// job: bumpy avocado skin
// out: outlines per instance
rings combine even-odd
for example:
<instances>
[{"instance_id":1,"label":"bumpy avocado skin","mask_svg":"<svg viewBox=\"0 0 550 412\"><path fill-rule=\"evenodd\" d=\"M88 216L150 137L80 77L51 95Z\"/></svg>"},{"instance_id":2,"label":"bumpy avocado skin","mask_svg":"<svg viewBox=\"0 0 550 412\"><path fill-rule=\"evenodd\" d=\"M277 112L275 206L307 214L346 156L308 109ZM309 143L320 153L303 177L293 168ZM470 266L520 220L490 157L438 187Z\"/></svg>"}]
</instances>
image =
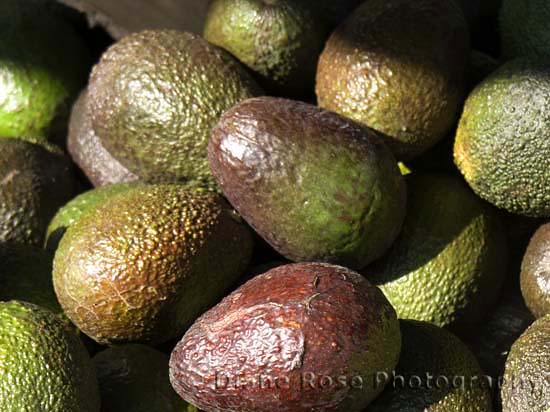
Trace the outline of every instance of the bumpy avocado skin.
<instances>
[{"instance_id":1,"label":"bumpy avocado skin","mask_svg":"<svg viewBox=\"0 0 550 412\"><path fill-rule=\"evenodd\" d=\"M281 254L292 261L324 261L360 269L384 253L398 234L403 220L406 206L406 189L395 159L376 133L335 114L304 103L283 99L262 97L245 101L226 112L212 132L209 148L209 158L212 171L227 198L248 223Z\"/></svg>"},{"instance_id":2,"label":"bumpy avocado skin","mask_svg":"<svg viewBox=\"0 0 550 412\"><path fill-rule=\"evenodd\" d=\"M227 50L248 67L260 75L264 88L277 95L304 97L309 96L313 92L318 58L323 49L325 41L325 29L322 21L316 18L311 6L306 6L304 2L288 0L216 0L211 2L204 30L204 37L209 41Z\"/></svg>"},{"instance_id":3,"label":"bumpy avocado skin","mask_svg":"<svg viewBox=\"0 0 550 412\"><path fill-rule=\"evenodd\" d=\"M538 318L550 314L550 224L545 224L539 228L532 238L530 242L522 262L521 273L521 288L523 296L531 312Z\"/></svg>"},{"instance_id":4,"label":"bumpy avocado skin","mask_svg":"<svg viewBox=\"0 0 550 412\"><path fill-rule=\"evenodd\" d=\"M362 271L369 280L380 287L396 310L400 318L430 322L439 326L451 326L458 331L469 330L485 316L487 311L495 302L506 274L507 243L504 229L495 210L472 193L464 182L458 176L413 174L408 177L409 200L407 216L400 235L384 257Z\"/></svg>"},{"instance_id":5,"label":"bumpy avocado skin","mask_svg":"<svg viewBox=\"0 0 550 412\"><path fill-rule=\"evenodd\" d=\"M397 380L394 388L390 382L385 392L364 412L492 412L492 406L490 393L478 361L464 343L450 332L429 323L409 320L400 321L402 337L402 353L396 369L396 375L405 377L405 382L412 382L413 377L419 377L422 383L421 387L401 386ZM452 386L462 382L462 378L465 383L464 388ZM431 374L431 379L426 374Z\"/></svg>"},{"instance_id":6,"label":"bumpy avocado skin","mask_svg":"<svg viewBox=\"0 0 550 412\"><path fill-rule=\"evenodd\" d=\"M66 314L78 328L99 343L161 343L182 335L186 328L205 310L217 301L245 270L249 262L252 248L252 238L250 232L224 200L216 194L187 188L179 185L152 185L138 188L116 195L84 215L67 230L60 243L54 259L54 287L59 300Z\"/></svg>"},{"instance_id":7,"label":"bumpy avocado skin","mask_svg":"<svg viewBox=\"0 0 550 412\"><path fill-rule=\"evenodd\" d=\"M131 172L116 159L105 149L97 135L93 129L87 102L87 91L83 91L73 106L70 118L67 144L67 148L73 160L79 167L90 181L94 187L99 187L107 185L134 181L139 180L139 176Z\"/></svg>"},{"instance_id":8,"label":"bumpy avocado skin","mask_svg":"<svg viewBox=\"0 0 550 412\"><path fill-rule=\"evenodd\" d=\"M69 330L53 313L34 305L16 301L0 302L0 357L2 364L0 371L0 412L100 412L100 403L98 385L94 368L85 348L75 333Z\"/></svg>"},{"instance_id":9,"label":"bumpy avocado skin","mask_svg":"<svg viewBox=\"0 0 550 412\"><path fill-rule=\"evenodd\" d=\"M13 242L37 245L42 245L48 223L60 207L72 198L76 189L76 183L70 161L59 152L52 152L41 146L18 139L0 139L0 242Z\"/></svg>"},{"instance_id":10,"label":"bumpy avocado skin","mask_svg":"<svg viewBox=\"0 0 550 412\"><path fill-rule=\"evenodd\" d=\"M301 263L278 267L250 280L197 320L172 352L170 364L170 374L172 385L183 398L207 411L308 412L315 410L329 412L361 412L383 389L383 385L375 386L374 379L377 372L390 372L397 363L401 345L399 326L395 313L381 292L360 275L343 267L319 263ZM241 378L240 385L234 378Z\"/></svg>"},{"instance_id":11,"label":"bumpy avocado skin","mask_svg":"<svg viewBox=\"0 0 550 412\"><path fill-rule=\"evenodd\" d=\"M200 182L214 188L215 184L208 166L206 150L210 131L224 112L241 100L263 94L252 77L232 56L198 36L184 32L157 30L132 34L122 39L108 50L93 70L90 80L88 96L93 128L106 149L130 171L151 182Z\"/></svg>"},{"instance_id":12,"label":"bumpy avocado skin","mask_svg":"<svg viewBox=\"0 0 550 412\"><path fill-rule=\"evenodd\" d=\"M478 195L493 204L510 212L533 217L550 217L550 170L547 166L547 160L550 155L550 113L547 109L550 104L550 66L547 60L540 60L529 58L523 58L505 64L485 80L471 93L466 102L456 135L454 150L455 162L469 184Z\"/></svg>"},{"instance_id":13,"label":"bumpy avocado skin","mask_svg":"<svg viewBox=\"0 0 550 412\"><path fill-rule=\"evenodd\" d=\"M97 372L102 403L101 412L148 412L152 411L159 412L180 412L191 411L187 403L180 398L170 385L168 370L169 356L145 345L132 344L111 347L97 354L93 359Z\"/></svg>"},{"instance_id":14,"label":"bumpy avocado skin","mask_svg":"<svg viewBox=\"0 0 550 412\"><path fill-rule=\"evenodd\" d=\"M534 322L527 330L514 344L507 359L501 396L503 401L503 412L521 412L525 411L536 412L547 412L550 404L550 383L548 379L548 372L550 368L550 314Z\"/></svg>"},{"instance_id":15,"label":"bumpy avocado skin","mask_svg":"<svg viewBox=\"0 0 550 412\"><path fill-rule=\"evenodd\" d=\"M57 13L44 2L25 0L4 0L0 6L0 54L2 58L0 62L0 87L2 94L0 101L0 137L28 138L32 140L49 138L60 143L65 136L66 124L71 102L85 82L91 59L86 46L74 29Z\"/></svg>"},{"instance_id":16,"label":"bumpy avocado skin","mask_svg":"<svg viewBox=\"0 0 550 412\"><path fill-rule=\"evenodd\" d=\"M54 252L67 229L80 219L86 212L94 209L113 196L139 186L139 183L123 183L105 186L93 189L79 195L60 208L50 223L47 229L45 244L47 250Z\"/></svg>"},{"instance_id":17,"label":"bumpy avocado skin","mask_svg":"<svg viewBox=\"0 0 550 412\"><path fill-rule=\"evenodd\" d=\"M332 34L319 61L316 89L319 105L366 125L384 134L387 142L400 160L408 160L424 152L447 134L458 117L464 93L464 77L469 51L468 29L462 11L452 0L422 0L413 2L406 0L372 0L364 3Z\"/></svg>"},{"instance_id":18,"label":"bumpy avocado skin","mask_svg":"<svg viewBox=\"0 0 550 412\"><path fill-rule=\"evenodd\" d=\"M499 16L500 37L503 57L508 60L523 56L544 56L550 54L550 4L545 0L526 0L522 1L510 0L503 0Z\"/></svg>"}]
</instances>

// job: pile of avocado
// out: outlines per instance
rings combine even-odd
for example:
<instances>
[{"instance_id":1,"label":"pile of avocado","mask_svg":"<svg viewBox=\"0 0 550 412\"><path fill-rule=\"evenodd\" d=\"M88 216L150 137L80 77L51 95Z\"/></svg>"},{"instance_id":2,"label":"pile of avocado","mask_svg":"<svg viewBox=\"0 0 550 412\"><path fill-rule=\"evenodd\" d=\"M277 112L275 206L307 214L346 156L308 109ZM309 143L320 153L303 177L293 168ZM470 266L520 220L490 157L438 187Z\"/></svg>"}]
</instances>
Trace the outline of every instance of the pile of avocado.
<instances>
[{"instance_id":1,"label":"pile of avocado","mask_svg":"<svg viewBox=\"0 0 550 412\"><path fill-rule=\"evenodd\" d=\"M79 13L53 0L1 0L0 9L0 412L550 412L550 63L550 4L545 0L211 0L202 35L167 29L143 30L109 41Z\"/></svg>"}]
</instances>

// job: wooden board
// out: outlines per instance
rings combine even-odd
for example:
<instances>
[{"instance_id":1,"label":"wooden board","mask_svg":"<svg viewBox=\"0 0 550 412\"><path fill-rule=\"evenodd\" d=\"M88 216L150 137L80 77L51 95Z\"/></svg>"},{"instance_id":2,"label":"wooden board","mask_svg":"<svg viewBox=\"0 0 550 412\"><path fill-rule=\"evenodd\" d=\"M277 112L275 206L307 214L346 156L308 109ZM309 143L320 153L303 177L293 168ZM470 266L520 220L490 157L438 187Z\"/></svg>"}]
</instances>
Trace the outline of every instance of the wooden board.
<instances>
[{"instance_id":1,"label":"wooden board","mask_svg":"<svg viewBox=\"0 0 550 412\"><path fill-rule=\"evenodd\" d=\"M128 33L153 28L163 28L176 29L201 33L208 4L208 0L79 0L58 0L63 3L87 14L89 20L92 25L100 24L116 39Z\"/></svg>"}]
</instances>

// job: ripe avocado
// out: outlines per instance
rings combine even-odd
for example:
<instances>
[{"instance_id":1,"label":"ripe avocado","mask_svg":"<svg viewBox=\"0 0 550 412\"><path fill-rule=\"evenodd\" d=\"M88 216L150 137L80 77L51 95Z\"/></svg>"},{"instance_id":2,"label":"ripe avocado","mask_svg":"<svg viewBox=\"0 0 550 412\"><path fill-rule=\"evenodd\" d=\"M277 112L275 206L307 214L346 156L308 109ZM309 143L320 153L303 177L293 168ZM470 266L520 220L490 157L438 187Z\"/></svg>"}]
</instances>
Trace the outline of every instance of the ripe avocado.
<instances>
[{"instance_id":1,"label":"ripe avocado","mask_svg":"<svg viewBox=\"0 0 550 412\"><path fill-rule=\"evenodd\" d=\"M193 34L166 30L136 32L120 40L105 53L92 73L88 90L88 100L93 128L106 150L131 171L144 179L154 182L200 182L214 189L215 185L208 166L206 150L210 131L224 112L241 100L262 94L261 90L246 70L231 55Z\"/></svg>"},{"instance_id":2,"label":"ripe avocado","mask_svg":"<svg viewBox=\"0 0 550 412\"><path fill-rule=\"evenodd\" d=\"M76 182L70 162L60 151L51 151L42 146L17 139L0 139L0 242L12 242L38 245L42 245L48 223L60 207L72 198L76 189Z\"/></svg>"},{"instance_id":3,"label":"ripe avocado","mask_svg":"<svg viewBox=\"0 0 550 412\"><path fill-rule=\"evenodd\" d=\"M66 134L66 120L68 116L71 102L85 82L91 61L86 45L69 23L43 1L19 0L2 0L0 8L0 87L2 94L0 101L0 136L35 140L48 138L61 143Z\"/></svg>"},{"instance_id":4,"label":"ripe avocado","mask_svg":"<svg viewBox=\"0 0 550 412\"><path fill-rule=\"evenodd\" d=\"M547 412L550 404L550 382L548 378L548 372L550 368L550 314L534 322L514 344L507 359L501 395L503 402L503 412Z\"/></svg>"},{"instance_id":5,"label":"ripe avocado","mask_svg":"<svg viewBox=\"0 0 550 412\"><path fill-rule=\"evenodd\" d=\"M465 88L464 79L469 50L468 29L463 13L453 0L370 0L361 5L331 36L321 56L318 67L316 91L320 106L350 118L383 133L386 141L399 160L408 160L421 154L449 133L459 115Z\"/></svg>"},{"instance_id":6,"label":"ripe avocado","mask_svg":"<svg viewBox=\"0 0 550 412\"><path fill-rule=\"evenodd\" d=\"M287 96L308 97L313 91L318 58L323 49L325 41L325 30L323 22L317 18L312 7L305 2L293 0L214 0L210 4L204 30L204 37L212 43L226 49L252 70L259 74L261 82L265 89L274 94Z\"/></svg>"},{"instance_id":7,"label":"ripe avocado","mask_svg":"<svg viewBox=\"0 0 550 412\"><path fill-rule=\"evenodd\" d=\"M98 385L94 367L84 346L73 331L66 329L65 324L53 313L34 305L17 301L0 302L0 412L40 411L45 412L100 412L100 403Z\"/></svg>"},{"instance_id":8,"label":"ripe avocado","mask_svg":"<svg viewBox=\"0 0 550 412\"><path fill-rule=\"evenodd\" d=\"M395 312L379 290L358 274L343 267L319 263L300 263L278 267L250 280L197 320L173 350L170 362L170 376L173 387L187 401L206 411L305 412L315 411L334 412L360 412L383 390L383 386L374 386L376 372L390 373L397 363L401 347L399 327Z\"/></svg>"},{"instance_id":9,"label":"ripe avocado","mask_svg":"<svg viewBox=\"0 0 550 412\"><path fill-rule=\"evenodd\" d=\"M472 193L460 178L448 175L413 174L408 176L409 199L407 216L401 234L384 257L362 271L371 282L380 287L396 310L399 318L426 321L442 327L451 326L461 332L471 328L485 316L487 311L496 300L503 282L506 268L507 245L504 229L495 210Z\"/></svg>"},{"instance_id":10,"label":"ripe avocado","mask_svg":"<svg viewBox=\"0 0 550 412\"><path fill-rule=\"evenodd\" d=\"M549 61L530 58L523 58L506 63L478 86L467 99L457 132L454 149L455 162L469 184L478 195L496 206L517 214L534 217L550 217L550 170L547 166L550 150L550 68Z\"/></svg>"},{"instance_id":11,"label":"ripe avocado","mask_svg":"<svg viewBox=\"0 0 550 412\"><path fill-rule=\"evenodd\" d=\"M129 344L109 348L96 355L93 359L97 372L102 403L101 412L175 412L196 411L180 398L170 385L168 370L169 356L163 353L144 345L134 344Z\"/></svg>"},{"instance_id":12,"label":"ripe avocado","mask_svg":"<svg viewBox=\"0 0 550 412\"><path fill-rule=\"evenodd\" d=\"M208 150L211 169L226 197L249 224L282 255L293 261L324 261L360 269L383 254L397 236L404 218L406 196L404 182L394 157L376 133L338 115L301 102L269 97L248 99L226 112L213 130Z\"/></svg>"},{"instance_id":13,"label":"ripe avocado","mask_svg":"<svg viewBox=\"0 0 550 412\"><path fill-rule=\"evenodd\" d=\"M73 107L70 118L67 144L67 148L73 160L80 168L93 185L97 187L112 184L129 182L139 180L138 176L131 172L110 154L104 147L92 127L91 118L88 108L87 99L87 92L83 91Z\"/></svg>"},{"instance_id":14,"label":"ripe avocado","mask_svg":"<svg viewBox=\"0 0 550 412\"><path fill-rule=\"evenodd\" d=\"M538 318L545 316L550 314L550 224L545 224L540 227L531 239L523 260L521 270L521 288L524 299L532 313Z\"/></svg>"},{"instance_id":15,"label":"ripe avocado","mask_svg":"<svg viewBox=\"0 0 550 412\"><path fill-rule=\"evenodd\" d=\"M491 398L487 382L475 357L463 342L451 333L434 325L428 323L402 319L400 323L402 338L402 353L395 372L397 377L403 377L405 381L404 386L397 378L386 390L366 411L371 412L492 412ZM419 378L422 385L415 386ZM464 387L456 385L464 381Z\"/></svg>"},{"instance_id":16,"label":"ripe avocado","mask_svg":"<svg viewBox=\"0 0 550 412\"><path fill-rule=\"evenodd\" d=\"M138 187L114 196L84 215L67 230L60 243L54 259L54 287L59 300L66 314L79 329L98 342L103 344L132 342L161 343L182 335L186 328L205 310L215 303L246 269L252 251L252 238L248 229L219 195L177 185L152 185Z\"/></svg>"}]
</instances>

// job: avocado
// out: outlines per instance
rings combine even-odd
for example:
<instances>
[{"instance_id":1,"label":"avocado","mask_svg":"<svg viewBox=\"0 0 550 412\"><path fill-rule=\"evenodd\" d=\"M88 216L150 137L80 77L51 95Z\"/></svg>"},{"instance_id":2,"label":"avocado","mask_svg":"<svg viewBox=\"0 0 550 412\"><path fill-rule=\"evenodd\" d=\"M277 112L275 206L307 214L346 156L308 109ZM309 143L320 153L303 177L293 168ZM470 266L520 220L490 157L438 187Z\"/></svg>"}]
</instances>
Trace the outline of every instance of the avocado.
<instances>
[{"instance_id":1,"label":"avocado","mask_svg":"<svg viewBox=\"0 0 550 412\"><path fill-rule=\"evenodd\" d=\"M353 268L361 268L383 254L397 236L404 218L406 199L405 185L394 157L376 133L338 115L301 102L271 97L261 97L244 101L226 112L212 132L208 153L211 169L226 197L247 222L276 250L292 261L322 261L344 265Z\"/></svg>"},{"instance_id":2,"label":"avocado","mask_svg":"<svg viewBox=\"0 0 550 412\"><path fill-rule=\"evenodd\" d=\"M21 0L2 0L0 7L0 74L0 88L2 95L0 102L0 137L25 138L34 141L49 139L59 143L66 137L66 123L71 103L86 80L87 73L91 64L91 59L86 45L70 24L63 19L61 15L43 1Z\"/></svg>"},{"instance_id":3,"label":"avocado","mask_svg":"<svg viewBox=\"0 0 550 412\"><path fill-rule=\"evenodd\" d=\"M476 358L462 341L450 332L429 323L403 319L400 323L402 338L402 353L394 375L386 377L392 382L385 391L366 411L370 412L492 412L492 406L488 380L484 376ZM380 376L380 382L386 376Z\"/></svg>"},{"instance_id":4,"label":"avocado","mask_svg":"<svg viewBox=\"0 0 550 412\"><path fill-rule=\"evenodd\" d=\"M252 238L249 231L236 214L219 195L178 185L165 184L138 187L113 196L85 214L66 231L55 254L53 275L55 291L66 314L80 330L100 344L129 343L161 343L180 336L201 313L215 303L246 269L252 251Z\"/></svg>"},{"instance_id":5,"label":"avocado","mask_svg":"<svg viewBox=\"0 0 550 412\"><path fill-rule=\"evenodd\" d=\"M206 151L210 130L225 111L240 101L263 93L249 74L231 55L193 34L167 30L150 30L132 34L122 39L107 50L93 70L88 89L88 102L93 128L106 150L133 173L150 182L199 182L211 188L216 187L208 166Z\"/></svg>"},{"instance_id":6,"label":"avocado","mask_svg":"<svg viewBox=\"0 0 550 412\"><path fill-rule=\"evenodd\" d=\"M333 412L361 412L383 389L383 385L375 386L375 375L382 372L389 373L397 365L401 343L399 327L395 312L379 290L357 273L343 267L320 263L301 263L281 266L256 277L242 286L197 320L173 350L170 361L170 377L173 387L183 399L206 411L305 412L316 411Z\"/></svg>"},{"instance_id":7,"label":"avocado","mask_svg":"<svg viewBox=\"0 0 550 412\"><path fill-rule=\"evenodd\" d=\"M469 184L478 195L496 206L512 213L534 217L550 217L550 169L545 166L550 155L550 113L547 109L550 104L550 66L548 61L534 58L523 58L506 63L479 85L467 99L457 132L454 149L455 162Z\"/></svg>"},{"instance_id":8,"label":"avocado","mask_svg":"<svg viewBox=\"0 0 550 412\"><path fill-rule=\"evenodd\" d=\"M105 186L93 189L79 195L60 208L50 223L47 229L45 243L47 250L55 252L60 241L67 229L80 219L85 213L95 208L113 196L129 190L133 188L138 187L139 183L122 183Z\"/></svg>"},{"instance_id":9,"label":"avocado","mask_svg":"<svg viewBox=\"0 0 550 412\"><path fill-rule=\"evenodd\" d=\"M513 345L506 362L504 381L501 391L501 395L503 402L503 412L547 412L550 404L550 382L548 378L548 372L550 368L550 316L546 315L532 324Z\"/></svg>"},{"instance_id":10,"label":"avocado","mask_svg":"<svg viewBox=\"0 0 550 412\"><path fill-rule=\"evenodd\" d=\"M458 177L440 174L413 174L407 180L409 192L408 213L401 233L386 255L360 272L373 283L381 288L401 319L410 319L429 322L441 327L449 326L458 332L469 330L482 320L497 298L505 276L507 251L506 234L496 211L472 193L464 182Z\"/></svg>"},{"instance_id":11,"label":"avocado","mask_svg":"<svg viewBox=\"0 0 550 412\"><path fill-rule=\"evenodd\" d=\"M131 182L139 180L139 176L131 172L125 167L107 151L94 131L91 122L91 117L88 109L87 98L87 91L83 91L73 106L70 118L67 143L67 148L73 160L87 177L94 187L98 187L111 184Z\"/></svg>"},{"instance_id":12,"label":"avocado","mask_svg":"<svg viewBox=\"0 0 550 412\"><path fill-rule=\"evenodd\" d=\"M544 56L550 54L550 5L547 0L502 0L499 18L500 37L503 57L507 60L523 56Z\"/></svg>"},{"instance_id":13,"label":"avocado","mask_svg":"<svg viewBox=\"0 0 550 412\"><path fill-rule=\"evenodd\" d=\"M522 262L521 271L521 288L524 299L532 313L538 318L545 316L550 314L550 224L544 224L536 231L529 244Z\"/></svg>"},{"instance_id":14,"label":"avocado","mask_svg":"<svg viewBox=\"0 0 550 412\"><path fill-rule=\"evenodd\" d=\"M317 75L316 92L320 106L350 118L382 133L386 141L399 160L409 160L423 153L449 133L459 115L465 88L465 71L468 59L469 47L468 29L463 13L453 0L371 0L365 2L332 34L320 58Z\"/></svg>"},{"instance_id":15,"label":"avocado","mask_svg":"<svg viewBox=\"0 0 550 412\"><path fill-rule=\"evenodd\" d=\"M76 188L76 183L70 161L59 151L51 151L40 145L31 143L18 139L0 139L0 242L12 242L38 245L42 245L48 223L60 207L73 197Z\"/></svg>"},{"instance_id":16,"label":"avocado","mask_svg":"<svg viewBox=\"0 0 550 412\"><path fill-rule=\"evenodd\" d=\"M193 410L179 397L170 385L168 370L169 356L145 345L135 344L128 344L108 348L93 357L93 361L97 371L102 404L101 412L181 412Z\"/></svg>"},{"instance_id":17,"label":"avocado","mask_svg":"<svg viewBox=\"0 0 550 412\"><path fill-rule=\"evenodd\" d=\"M204 30L205 39L227 50L253 71L257 73L264 88L274 94L287 96L308 97L313 92L318 58L322 51L325 43L325 28L322 21L316 17L312 6L303 1L289 0L214 0L210 4Z\"/></svg>"},{"instance_id":18,"label":"avocado","mask_svg":"<svg viewBox=\"0 0 550 412\"><path fill-rule=\"evenodd\" d=\"M0 357L1 361L0 376L0 411L5 412L37 411L44 412L100 412L100 403L98 385L94 368L85 348L73 331L69 331L56 315L36 305L16 301L0 302Z\"/></svg>"}]
</instances>

